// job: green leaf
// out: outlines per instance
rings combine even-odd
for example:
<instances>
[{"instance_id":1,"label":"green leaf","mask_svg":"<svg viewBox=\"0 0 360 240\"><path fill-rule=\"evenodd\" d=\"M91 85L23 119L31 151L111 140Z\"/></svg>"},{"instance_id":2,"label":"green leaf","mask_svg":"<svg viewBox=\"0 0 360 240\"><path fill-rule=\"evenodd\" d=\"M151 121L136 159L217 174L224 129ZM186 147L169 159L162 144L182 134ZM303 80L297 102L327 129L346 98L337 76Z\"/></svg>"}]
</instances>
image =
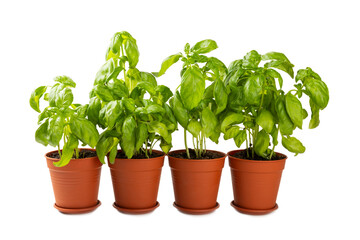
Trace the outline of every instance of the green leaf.
<instances>
[{"instance_id":1,"label":"green leaf","mask_svg":"<svg viewBox=\"0 0 360 240\"><path fill-rule=\"evenodd\" d=\"M210 52L218 48L217 43L213 40L207 39L196 43L190 50L191 52L201 54Z\"/></svg>"},{"instance_id":2,"label":"green leaf","mask_svg":"<svg viewBox=\"0 0 360 240\"><path fill-rule=\"evenodd\" d=\"M302 109L302 113L303 119L306 119L308 115L307 111L304 109Z\"/></svg>"},{"instance_id":3,"label":"green leaf","mask_svg":"<svg viewBox=\"0 0 360 240\"><path fill-rule=\"evenodd\" d=\"M210 83L212 84L210 85L205 89L203 97L205 99L212 99L214 98L214 94L215 82L212 82L214 83Z\"/></svg>"},{"instance_id":4,"label":"green leaf","mask_svg":"<svg viewBox=\"0 0 360 240\"><path fill-rule=\"evenodd\" d=\"M266 74L273 78L279 79L278 80L280 88L281 89L283 85L283 80L280 73L279 74L276 70L272 69L267 69L266 72Z\"/></svg>"},{"instance_id":5,"label":"green leaf","mask_svg":"<svg viewBox=\"0 0 360 240\"><path fill-rule=\"evenodd\" d=\"M187 69L183 75L182 78L180 93L182 99L183 99L187 100L183 102L186 109L190 110L194 108L198 105L202 98L205 90L205 80L204 76L198 66L193 66L188 68Z\"/></svg>"},{"instance_id":6,"label":"green leaf","mask_svg":"<svg viewBox=\"0 0 360 240\"><path fill-rule=\"evenodd\" d=\"M106 124L109 129L113 128L118 118L121 114L121 106L119 100L115 100L117 101L112 101L106 104L103 109L104 113L104 119Z\"/></svg>"},{"instance_id":7,"label":"green leaf","mask_svg":"<svg viewBox=\"0 0 360 240\"><path fill-rule=\"evenodd\" d=\"M99 139L96 145L96 152L99 159L101 163L105 164L105 157L108 153L113 147L115 145L116 147L116 144L114 144L114 138L112 135L111 137L108 130L106 131L104 131L99 137Z\"/></svg>"},{"instance_id":8,"label":"green leaf","mask_svg":"<svg viewBox=\"0 0 360 240\"><path fill-rule=\"evenodd\" d=\"M275 126L272 131L271 134L273 140L273 144L274 146L278 145L278 137L279 129Z\"/></svg>"},{"instance_id":9,"label":"green leaf","mask_svg":"<svg viewBox=\"0 0 360 240\"><path fill-rule=\"evenodd\" d=\"M286 110L291 120L294 124L296 126L302 129L303 117L302 112L302 108L303 110L301 103L298 99L298 98L293 95L290 92L285 95L285 100Z\"/></svg>"},{"instance_id":10,"label":"green leaf","mask_svg":"<svg viewBox=\"0 0 360 240\"><path fill-rule=\"evenodd\" d=\"M134 40L132 37L127 39L126 38L124 47L125 49L126 55L128 59L130 68L135 68L139 60L139 53L135 38Z\"/></svg>"},{"instance_id":11,"label":"green leaf","mask_svg":"<svg viewBox=\"0 0 360 240\"><path fill-rule=\"evenodd\" d=\"M47 107L39 114L38 119L38 124L39 124L45 119L49 118L51 115L51 111L50 109L52 108Z\"/></svg>"},{"instance_id":12,"label":"green leaf","mask_svg":"<svg viewBox=\"0 0 360 240\"><path fill-rule=\"evenodd\" d=\"M246 104L246 102L244 94L243 86L237 86L229 85L230 91L228 98L228 107L229 109L237 112L241 111Z\"/></svg>"},{"instance_id":13,"label":"green leaf","mask_svg":"<svg viewBox=\"0 0 360 240\"><path fill-rule=\"evenodd\" d=\"M137 151L142 147L144 143L146 144L148 136L148 129L146 124L142 123L140 123L136 129L136 134L135 151Z\"/></svg>"},{"instance_id":14,"label":"green leaf","mask_svg":"<svg viewBox=\"0 0 360 240\"><path fill-rule=\"evenodd\" d=\"M202 111L201 116L201 123L203 130L204 133L206 137L210 137L213 134L216 127L218 123L217 119L214 113L208 108L204 108Z\"/></svg>"},{"instance_id":15,"label":"green leaf","mask_svg":"<svg viewBox=\"0 0 360 240\"><path fill-rule=\"evenodd\" d=\"M71 87L74 88L76 87L76 83L69 77L65 76L58 76L56 77L55 77L54 81L57 82L61 83L62 84L67 87Z\"/></svg>"},{"instance_id":16,"label":"green leaf","mask_svg":"<svg viewBox=\"0 0 360 240\"><path fill-rule=\"evenodd\" d=\"M171 90L167 87L163 85L158 85L160 86L156 86L155 91L155 95L153 96L154 102L161 105L165 103L169 100L169 98L173 96L173 94Z\"/></svg>"},{"instance_id":17,"label":"green leaf","mask_svg":"<svg viewBox=\"0 0 360 240\"><path fill-rule=\"evenodd\" d=\"M276 111L279 121L279 125L280 131L282 135L290 135L293 133L294 125L287 112L286 109L284 101L282 97L280 99L280 97L276 100L275 107Z\"/></svg>"},{"instance_id":18,"label":"green leaf","mask_svg":"<svg viewBox=\"0 0 360 240\"><path fill-rule=\"evenodd\" d=\"M142 82L147 82L151 84L155 87L157 86L157 82L155 77L151 74L147 72L140 72L140 75Z\"/></svg>"},{"instance_id":19,"label":"green leaf","mask_svg":"<svg viewBox=\"0 0 360 240\"><path fill-rule=\"evenodd\" d=\"M151 133L158 133L167 143L171 143L171 136L168 131L166 125L158 121L152 121L148 126L148 131Z\"/></svg>"},{"instance_id":20,"label":"green leaf","mask_svg":"<svg viewBox=\"0 0 360 240\"><path fill-rule=\"evenodd\" d=\"M166 114L167 119L174 125L174 129L172 130L176 130L177 126L177 121L174 114L172 110L168 104L164 104L164 106Z\"/></svg>"},{"instance_id":21,"label":"green leaf","mask_svg":"<svg viewBox=\"0 0 360 240\"><path fill-rule=\"evenodd\" d=\"M178 121L181 126L186 129L188 124L189 119L189 115L187 110L184 106L180 95L178 91L176 91L175 95L172 102L172 109L177 121Z\"/></svg>"},{"instance_id":22,"label":"green leaf","mask_svg":"<svg viewBox=\"0 0 360 240\"><path fill-rule=\"evenodd\" d=\"M141 82L137 83L136 87L143 89L148 92L151 96L155 95L156 91L155 93L155 87L152 83L148 82Z\"/></svg>"},{"instance_id":23,"label":"green leaf","mask_svg":"<svg viewBox=\"0 0 360 240\"><path fill-rule=\"evenodd\" d=\"M70 121L70 128L73 134L81 140L84 144L88 145L93 148L96 146L99 136L99 134L94 124L88 120L84 118L74 117L72 117Z\"/></svg>"},{"instance_id":24,"label":"green leaf","mask_svg":"<svg viewBox=\"0 0 360 240\"><path fill-rule=\"evenodd\" d=\"M226 66L223 62L218 59L214 57L210 57L207 62L206 65L206 67L213 71L214 75L215 73L216 78L221 79L219 80L224 80L228 71Z\"/></svg>"},{"instance_id":25,"label":"green leaf","mask_svg":"<svg viewBox=\"0 0 360 240\"><path fill-rule=\"evenodd\" d=\"M135 101L131 98L126 98L122 100L123 105L125 108L126 109L131 113L135 111L136 107L135 105Z\"/></svg>"},{"instance_id":26,"label":"green leaf","mask_svg":"<svg viewBox=\"0 0 360 240\"><path fill-rule=\"evenodd\" d=\"M168 143L162 139L160 145L161 148L164 153L167 154L170 150L172 148L172 144L170 143Z\"/></svg>"},{"instance_id":27,"label":"green leaf","mask_svg":"<svg viewBox=\"0 0 360 240\"><path fill-rule=\"evenodd\" d=\"M282 144L287 150L291 152L296 153L296 156L299 153L304 153L306 149L300 141L294 137L288 137L283 136L282 139Z\"/></svg>"},{"instance_id":28,"label":"green leaf","mask_svg":"<svg viewBox=\"0 0 360 240\"><path fill-rule=\"evenodd\" d=\"M127 88L128 88L130 93L131 93L134 88L135 88L138 83L142 81L141 74L139 70L135 68L130 68L126 73L125 83Z\"/></svg>"},{"instance_id":29,"label":"green leaf","mask_svg":"<svg viewBox=\"0 0 360 240\"><path fill-rule=\"evenodd\" d=\"M202 128L201 124L196 120L192 119L191 121L190 119L189 125L188 123L187 129L195 138L199 135Z\"/></svg>"},{"instance_id":30,"label":"green leaf","mask_svg":"<svg viewBox=\"0 0 360 240\"><path fill-rule=\"evenodd\" d=\"M235 60L229 64L228 71L229 72L234 70L238 70L242 65L243 61L242 59L238 59L240 60Z\"/></svg>"},{"instance_id":31,"label":"green leaf","mask_svg":"<svg viewBox=\"0 0 360 240\"><path fill-rule=\"evenodd\" d=\"M162 62L160 71L157 74L158 77L162 76L170 66L171 66L179 60L179 58L183 55L180 52L176 54L174 54L168 57Z\"/></svg>"},{"instance_id":32,"label":"green leaf","mask_svg":"<svg viewBox=\"0 0 360 240\"><path fill-rule=\"evenodd\" d=\"M259 115L258 115L256 119L256 123L262 127L267 133L271 133L273 129L275 122L274 123L274 118L270 111L263 109Z\"/></svg>"},{"instance_id":33,"label":"green leaf","mask_svg":"<svg viewBox=\"0 0 360 240\"><path fill-rule=\"evenodd\" d=\"M56 106L60 108L67 108L72 104L73 100L73 94L70 88L65 88L58 92L58 96L56 98Z\"/></svg>"},{"instance_id":34,"label":"green leaf","mask_svg":"<svg viewBox=\"0 0 360 240\"><path fill-rule=\"evenodd\" d=\"M149 105L145 107L145 111L150 114L160 113L161 114L165 113L165 109L161 106L157 104L152 104L150 105Z\"/></svg>"},{"instance_id":35,"label":"green leaf","mask_svg":"<svg viewBox=\"0 0 360 240\"><path fill-rule=\"evenodd\" d=\"M320 112L318 105L316 105L310 98L310 105L312 114L311 115L311 119L309 124L309 128L312 129L316 128L320 123L319 116L319 110Z\"/></svg>"},{"instance_id":36,"label":"green leaf","mask_svg":"<svg viewBox=\"0 0 360 240\"><path fill-rule=\"evenodd\" d=\"M229 113L224 119L221 123L221 131L224 132L225 132L228 127L234 124L238 124L244 121L244 115L240 113Z\"/></svg>"},{"instance_id":37,"label":"green leaf","mask_svg":"<svg viewBox=\"0 0 360 240\"><path fill-rule=\"evenodd\" d=\"M249 104L254 105L259 105L260 103L262 88L262 83L260 75L254 75L250 77L249 77L246 82L244 86L244 93L245 99Z\"/></svg>"},{"instance_id":38,"label":"green leaf","mask_svg":"<svg viewBox=\"0 0 360 240\"><path fill-rule=\"evenodd\" d=\"M249 52L248 52L244 58L242 64L243 67L248 69L252 69L257 68L261 60L261 56L257 51L253 50Z\"/></svg>"},{"instance_id":39,"label":"green leaf","mask_svg":"<svg viewBox=\"0 0 360 240\"><path fill-rule=\"evenodd\" d=\"M115 100L110 89L106 86L104 85L98 85L94 87L94 91L97 97L101 100L105 102L109 102Z\"/></svg>"},{"instance_id":40,"label":"green leaf","mask_svg":"<svg viewBox=\"0 0 360 240\"><path fill-rule=\"evenodd\" d=\"M47 146L49 143L49 130L48 132L49 126L49 119L46 119L44 123L40 125L40 127L36 130L35 137L36 142L40 143L45 146Z\"/></svg>"},{"instance_id":41,"label":"green leaf","mask_svg":"<svg viewBox=\"0 0 360 240\"><path fill-rule=\"evenodd\" d=\"M254 145L254 149L257 155L264 157L266 157L266 152L268 148L270 143L270 139L269 135L264 131L266 130L262 130L257 134Z\"/></svg>"},{"instance_id":42,"label":"green leaf","mask_svg":"<svg viewBox=\"0 0 360 240\"><path fill-rule=\"evenodd\" d=\"M54 147L58 146L61 139L63 135L64 127L64 120L63 116L59 115L53 115L53 116L49 118L49 122L47 131L49 136L48 141L49 144Z\"/></svg>"},{"instance_id":43,"label":"green leaf","mask_svg":"<svg viewBox=\"0 0 360 240\"><path fill-rule=\"evenodd\" d=\"M290 63L289 59L282 53L276 52L268 52L270 53L266 53L266 54L261 56L261 59L265 61L266 60L277 60L286 62Z\"/></svg>"},{"instance_id":44,"label":"green leaf","mask_svg":"<svg viewBox=\"0 0 360 240\"><path fill-rule=\"evenodd\" d=\"M135 147L135 143L136 139L135 138L136 136L135 131L136 127L136 123L133 117L134 116L128 116L125 120L123 124L122 131L121 147L125 154L129 159L131 159L134 153Z\"/></svg>"},{"instance_id":45,"label":"green leaf","mask_svg":"<svg viewBox=\"0 0 360 240\"><path fill-rule=\"evenodd\" d=\"M274 60L269 62L264 65L265 68L270 68L268 67L276 68L283 71L287 73L292 77L290 78L294 78L294 73L293 69L294 65L289 62L283 61Z\"/></svg>"},{"instance_id":46,"label":"green leaf","mask_svg":"<svg viewBox=\"0 0 360 240\"><path fill-rule=\"evenodd\" d=\"M107 82L109 78L115 70L116 66L115 60L112 58L111 58L104 63L106 64L103 64L96 74L95 78L94 85L99 85L99 84L103 85L103 84L107 83Z\"/></svg>"},{"instance_id":47,"label":"green leaf","mask_svg":"<svg viewBox=\"0 0 360 240\"><path fill-rule=\"evenodd\" d=\"M119 144L119 139L117 138L113 138L114 140L113 144L112 142L112 147L110 151L109 156L108 158L110 163L113 164L115 163L115 159L118 151L117 146L118 142Z\"/></svg>"},{"instance_id":48,"label":"green leaf","mask_svg":"<svg viewBox=\"0 0 360 240\"><path fill-rule=\"evenodd\" d=\"M129 95L129 91L126 86L124 82L118 79L113 79L113 81L109 82L107 86L108 86L108 88L112 93L115 97L120 98L128 97Z\"/></svg>"},{"instance_id":49,"label":"green leaf","mask_svg":"<svg viewBox=\"0 0 360 240\"><path fill-rule=\"evenodd\" d=\"M229 140L227 139L235 138L239 133L240 135L241 130L240 132L240 127L238 126L231 126L231 127L226 130L225 129L224 136L224 140Z\"/></svg>"},{"instance_id":50,"label":"green leaf","mask_svg":"<svg viewBox=\"0 0 360 240\"><path fill-rule=\"evenodd\" d=\"M101 102L99 98L95 97L94 97L90 99L87 113L88 117L88 118L94 125L98 124L99 120L99 113L101 109Z\"/></svg>"},{"instance_id":51,"label":"green leaf","mask_svg":"<svg viewBox=\"0 0 360 240\"><path fill-rule=\"evenodd\" d=\"M327 85L322 81L317 79L311 78L305 78L307 79L303 82L306 89L309 93L309 96L312 100L320 109L325 109L329 101L329 91Z\"/></svg>"},{"instance_id":52,"label":"green leaf","mask_svg":"<svg viewBox=\"0 0 360 240\"><path fill-rule=\"evenodd\" d=\"M228 96L224 83L219 79L215 81L214 92L215 101L217 105L216 113L214 114L218 114L221 112L225 110L227 104Z\"/></svg>"},{"instance_id":53,"label":"green leaf","mask_svg":"<svg viewBox=\"0 0 360 240\"><path fill-rule=\"evenodd\" d=\"M62 167L68 164L72 158L74 154L74 151L77 147L78 149L78 138L72 134L70 134L69 137L68 141L64 144L60 161L56 162L54 162L54 166L58 167Z\"/></svg>"},{"instance_id":54,"label":"green leaf","mask_svg":"<svg viewBox=\"0 0 360 240\"><path fill-rule=\"evenodd\" d=\"M237 147L240 148L240 147L246 139L247 135L246 134L246 130L242 130L234 137L234 141Z\"/></svg>"},{"instance_id":55,"label":"green leaf","mask_svg":"<svg viewBox=\"0 0 360 240\"><path fill-rule=\"evenodd\" d=\"M39 87L32 92L29 102L31 107L36 111L40 113L39 102L39 100L43 95L46 92L47 88L46 86L42 86L40 87Z\"/></svg>"}]
</instances>

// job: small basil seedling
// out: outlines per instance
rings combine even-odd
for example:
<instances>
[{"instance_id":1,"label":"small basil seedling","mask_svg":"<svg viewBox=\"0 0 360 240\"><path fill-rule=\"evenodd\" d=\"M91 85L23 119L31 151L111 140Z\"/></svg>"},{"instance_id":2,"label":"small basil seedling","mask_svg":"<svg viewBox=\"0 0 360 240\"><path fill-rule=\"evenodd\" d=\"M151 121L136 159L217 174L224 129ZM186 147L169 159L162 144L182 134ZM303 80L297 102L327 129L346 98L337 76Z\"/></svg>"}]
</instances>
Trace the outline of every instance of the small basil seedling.
<instances>
[{"instance_id":1,"label":"small basil seedling","mask_svg":"<svg viewBox=\"0 0 360 240\"><path fill-rule=\"evenodd\" d=\"M178 122L184 129L184 141L188 159L190 157L189 149L187 145L186 132L190 132L193 138L193 142L196 158L202 158L206 152L206 137L217 143L220 133L219 114L226 109L228 94L223 81L227 73L227 69L224 63L214 57L208 57L204 55L217 48L217 43L209 39L198 42L192 47L187 43L184 49L184 53L177 53L166 58L162 63L160 71L154 75L160 76L164 74L169 67L180 60L184 63L180 74L181 78L181 82L174 96L170 101L171 107ZM206 81L210 81L210 85L206 87Z\"/></svg>"},{"instance_id":2,"label":"small basil seedling","mask_svg":"<svg viewBox=\"0 0 360 240\"><path fill-rule=\"evenodd\" d=\"M79 148L78 150L79 141L83 143L83 145L88 145L93 148L96 145L99 135L93 123L86 119L86 114L88 105L73 104L73 94L71 89L76 86L75 82L70 78L65 76L60 76L53 79L56 83L52 86L43 86L39 87L32 92L30 99L30 105L35 111L39 112L38 123L40 125L35 134L35 140L45 146L50 145L58 148L58 152L60 157L60 161L54 163L55 166L60 167L67 165L73 157L79 158ZM42 112L40 111L39 102L41 98L48 102L49 106L45 107ZM63 148L61 152L60 148L60 142L63 138ZM49 89L48 93L45 92Z\"/></svg>"},{"instance_id":3,"label":"small basil seedling","mask_svg":"<svg viewBox=\"0 0 360 240\"><path fill-rule=\"evenodd\" d=\"M221 130L224 134L224 140L233 138L238 148L246 141L246 153L248 158L255 159L255 154L265 159L272 159L274 153L275 147L278 143L278 139L279 131L282 138L282 145L288 150L296 154L302 153L306 150L301 142L296 138L291 136L296 128L302 129L303 125L303 121L308 115L307 111L304 109L300 100L304 94L308 96L310 100L311 116L309 127L311 129L316 127L320 124L319 116L319 112L327 106L329 99L329 91L326 84L322 81L319 75L309 68L299 70L295 78L296 83L295 88L286 93L282 90L283 80L282 76L276 69L281 70L289 74L291 78L294 78L293 64L289 60L284 54L276 52L272 52L262 55L253 50L242 59L234 61L230 64L228 73L225 80L226 87L230 92L226 109L222 114ZM267 61L262 67L258 65L262 62L260 61ZM272 139L272 148L270 149L270 139ZM237 125L242 122L242 126Z\"/></svg>"}]
</instances>

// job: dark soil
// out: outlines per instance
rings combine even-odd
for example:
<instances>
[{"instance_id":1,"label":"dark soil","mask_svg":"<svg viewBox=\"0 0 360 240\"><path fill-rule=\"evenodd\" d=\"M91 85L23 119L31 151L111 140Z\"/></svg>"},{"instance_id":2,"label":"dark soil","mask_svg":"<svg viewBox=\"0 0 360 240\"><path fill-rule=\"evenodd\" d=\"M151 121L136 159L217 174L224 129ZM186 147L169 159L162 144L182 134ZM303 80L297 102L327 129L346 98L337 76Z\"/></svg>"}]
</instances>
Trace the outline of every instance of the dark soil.
<instances>
[{"instance_id":1,"label":"dark soil","mask_svg":"<svg viewBox=\"0 0 360 240\"><path fill-rule=\"evenodd\" d=\"M267 159L257 155L258 154L254 153L254 158L251 157L251 149L248 149L250 157L247 157L247 151L240 151L235 153L230 156L235 157L241 159L253 160L260 161L278 160L280 160L284 158L282 155L279 155L274 152L274 153L271 159Z\"/></svg>"},{"instance_id":2,"label":"dark soil","mask_svg":"<svg viewBox=\"0 0 360 240\"><path fill-rule=\"evenodd\" d=\"M214 159L224 157L224 155L216 152L206 151L205 155L202 156L202 158L196 158L196 155L194 150L193 149L189 149L190 157L190 159L200 159L198 160L207 159ZM184 159L188 159L186 151L182 151L184 152L177 152L169 154L172 157Z\"/></svg>"},{"instance_id":3,"label":"dark soil","mask_svg":"<svg viewBox=\"0 0 360 240\"><path fill-rule=\"evenodd\" d=\"M124 152L120 151L119 150L116 156L116 158L121 159L127 159L127 157ZM132 157L131 159L147 159L146 155L143 153L139 154L137 154ZM149 158L154 158L159 157L164 155L153 151L151 155L149 154L148 153Z\"/></svg>"},{"instance_id":4,"label":"dark soil","mask_svg":"<svg viewBox=\"0 0 360 240\"><path fill-rule=\"evenodd\" d=\"M81 159L93 157L97 156L96 152L89 150L84 149L80 149L79 154L79 158L77 159ZM58 152L54 152L47 155L47 156L51 158L60 159L59 153ZM76 158L75 153L74 151L74 154L72 158L73 159L75 159Z\"/></svg>"}]
</instances>

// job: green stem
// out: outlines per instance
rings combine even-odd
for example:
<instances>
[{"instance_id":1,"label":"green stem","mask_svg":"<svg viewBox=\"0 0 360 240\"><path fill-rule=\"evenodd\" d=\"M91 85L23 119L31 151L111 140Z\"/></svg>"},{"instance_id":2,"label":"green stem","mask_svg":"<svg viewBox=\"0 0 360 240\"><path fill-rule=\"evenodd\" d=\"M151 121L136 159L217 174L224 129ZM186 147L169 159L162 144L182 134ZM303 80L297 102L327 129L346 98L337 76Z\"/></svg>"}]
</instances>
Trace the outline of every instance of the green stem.
<instances>
[{"instance_id":1,"label":"green stem","mask_svg":"<svg viewBox=\"0 0 360 240\"><path fill-rule=\"evenodd\" d=\"M75 149L76 159L79 159L79 148L77 148Z\"/></svg>"},{"instance_id":2,"label":"green stem","mask_svg":"<svg viewBox=\"0 0 360 240\"><path fill-rule=\"evenodd\" d=\"M247 136L246 138L246 148L247 156L249 159L249 141ZM250 134L248 135L249 137L250 139ZM245 130L246 132L246 129Z\"/></svg>"},{"instance_id":3,"label":"green stem","mask_svg":"<svg viewBox=\"0 0 360 240\"><path fill-rule=\"evenodd\" d=\"M60 157L61 160L62 156L60 148L60 143L58 146L58 153Z\"/></svg>"},{"instance_id":4,"label":"green stem","mask_svg":"<svg viewBox=\"0 0 360 240\"><path fill-rule=\"evenodd\" d=\"M184 141L187 155L188 159L190 159L190 155L189 150L187 144L187 135L185 127L184 129Z\"/></svg>"},{"instance_id":5,"label":"green stem","mask_svg":"<svg viewBox=\"0 0 360 240\"><path fill-rule=\"evenodd\" d=\"M271 160L274 152L275 146L273 143L273 147L270 154L269 160Z\"/></svg>"}]
</instances>

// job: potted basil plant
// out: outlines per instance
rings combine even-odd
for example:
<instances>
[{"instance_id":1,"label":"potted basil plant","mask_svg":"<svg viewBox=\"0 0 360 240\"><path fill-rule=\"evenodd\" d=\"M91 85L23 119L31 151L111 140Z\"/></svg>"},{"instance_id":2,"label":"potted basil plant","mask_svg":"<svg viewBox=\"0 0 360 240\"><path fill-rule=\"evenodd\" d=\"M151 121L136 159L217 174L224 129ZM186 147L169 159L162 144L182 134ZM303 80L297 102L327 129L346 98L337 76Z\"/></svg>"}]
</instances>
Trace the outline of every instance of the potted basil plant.
<instances>
[{"instance_id":1,"label":"potted basil plant","mask_svg":"<svg viewBox=\"0 0 360 240\"><path fill-rule=\"evenodd\" d=\"M86 119L86 114L88 105L73 104L73 94L71 89L76 86L75 82L70 78L65 76L59 76L54 79L56 83L52 86L42 86L33 91L30 98L30 105L35 111L39 112L38 123L40 125L35 134L35 140L45 146L50 145L59 149L46 153L45 155L50 173L56 202L54 206L61 212L66 213L82 213L89 212L97 208L101 204L98 200L98 192L102 165L99 160L94 149L79 148L80 141L83 145L88 145L92 148L96 145L99 135L93 123ZM48 106L41 112L39 106L39 102L41 98L48 102ZM63 148L60 147L61 139L63 139Z\"/></svg>"},{"instance_id":2,"label":"potted basil plant","mask_svg":"<svg viewBox=\"0 0 360 240\"><path fill-rule=\"evenodd\" d=\"M226 154L206 149L206 139L208 138L217 143L220 135L220 129L219 114L225 110L227 103L227 92L223 81L227 73L227 68L220 60L214 57L208 57L204 54L208 53L217 48L217 42L208 39L198 42L192 47L187 43L184 49L184 53L178 53L170 56L163 61L160 70L156 75L159 76L163 75L169 67L180 60L184 63L180 74L181 78L181 82L174 96L170 101L171 107L178 122L184 129L184 141L185 149L173 151L168 154L173 180L175 199L174 206L179 210L186 213L195 214L200 214L212 212L220 206L216 202L221 174ZM188 148L187 137L189 131L193 144L193 149ZM210 83L206 87L206 82Z\"/></svg>"},{"instance_id":3,"label":"potted basil plant","mask_svg":"<svg viewBox=\"0 0 360 240\"><path fill-rule=\"evenodd\" d=\"M234 196L233 207L242 213L251 214L267 214L278 208L276 202L282 171L285 165L286 155L276 152L274 148L278 145L280 133L282 145L289 151L296 154L305 153L305 147L298 139L292 136L296 128L303 129L303 119L308 117L308 112L304 109L300 100L305 95L309 97L309 103L311 110L310 129L316 128L320 122L318 113L328 105L329 97L329 91L326 84L322 81L321 77L310 68L297 70L294 88L286 92L282 89L283 79L281 75L277 70L282 70L294 78L293 65L283 53L272 52L262 55L253 50L242 59L232 62L229 67L229 71L225 81L226 87L230 92L226 109L222 114L221 130L224 134L224 140L233 139L238 148L245 142L246 149L232 151L228 153L232 177ZM266 61L263 66L258 66L262 61Z\"/></svg>"},{"instance_id":4,"label":"potted basil plant","mask_svg":"<svg viewBox=\"0 0 360 240\"><path fill-rule=\"evenodd\" d=\"M90 120L105 131L100 135L96 148L100 161L104 163L105 156L107 156L111 173L115 198L114 207L121 212L128 213L149 213L159 206L157 198L160 177L165 155L171 148L171 134L177 127L177 123L170 106L166 103L173 94L167 86L158 85L155 77L150 73L139 71L136 67L139 57L139 53L136 40L126 31L116 33L111 40L106 56L106 63L101 67L96 76L93 89L90 94L90 100L88 114ZM161 151L153 150L156 142L160 142ZM144 96L147 92L149 97Z\"/></svg>"}]
</instances>

